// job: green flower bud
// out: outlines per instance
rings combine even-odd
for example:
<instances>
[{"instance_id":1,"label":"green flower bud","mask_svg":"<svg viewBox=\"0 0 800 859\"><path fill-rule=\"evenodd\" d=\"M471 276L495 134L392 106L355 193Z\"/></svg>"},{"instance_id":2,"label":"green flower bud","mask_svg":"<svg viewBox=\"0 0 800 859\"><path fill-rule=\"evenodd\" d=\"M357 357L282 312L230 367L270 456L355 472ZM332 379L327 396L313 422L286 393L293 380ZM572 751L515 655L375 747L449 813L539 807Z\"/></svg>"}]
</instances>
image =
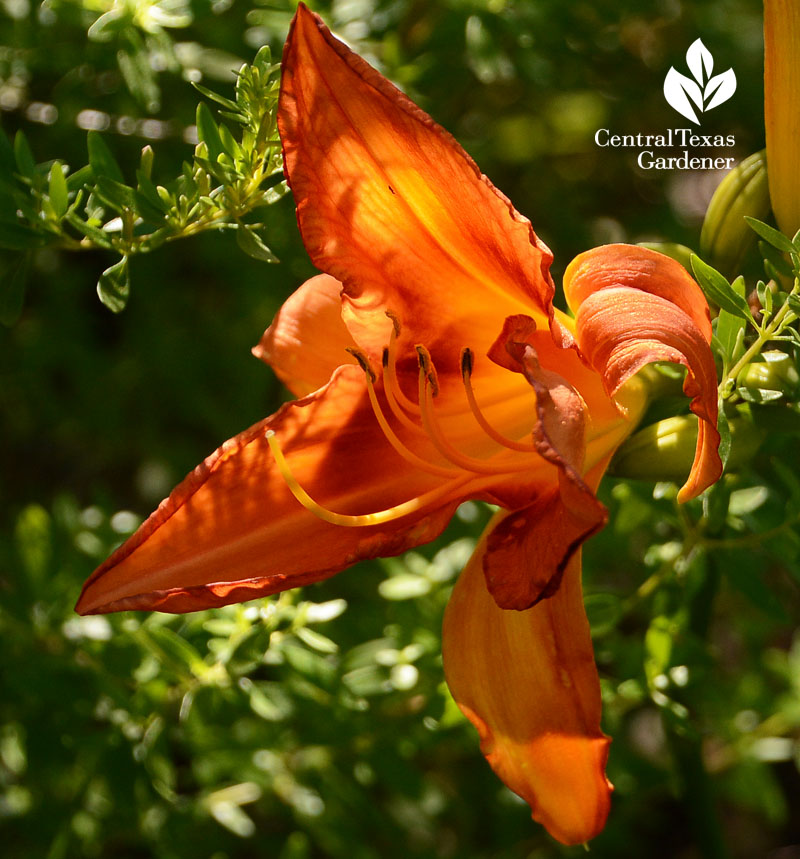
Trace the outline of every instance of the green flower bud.
<instances>
[{"instance_id":1,"label":"green flower bud","mask_svg":"<svg viewBox=\"0 0 800 859\"><path fill-rule=\"evenodd\" d=\"M762 353L758 360L747 364L737 376L737 392L747 402L766 403L785 398L793 399L797 394L800 383L800 375L790 356L783 352L775 350Z\"/></svg>"},{"instance_id":2,"label":"green flower bud","mask_svg":"<svg viewBox=\"0 0 800 859\"><path fill-rule=\"evenodd\" d=\"M609 469L609 473L615 476L640 479L653 482L671 480L679 483L685 480L693 463L697 439L698 419L694 414L670 417L652 424L633 434L618 450ZM753 423L747 416L730 419L731 448L727 464L727 470L735 469L753 457L766 435L766 431Z\"/></svg>"},{"instance_id":3,"label":"green flower bud","mask_svg":"<svg viewBox=\"0 0 800 859\"><path fill-rule=\"evenodd\" d=\"M738 274L744 256L756 244L757 236L744 219L744 215L762 220L769 214L770 206L765 150L749 156L723 177L710 202L703 223L700 240L700 255L729 277Z\"/></svg>"},{"instance_id":4,"label":"green flower bud","mask_svg":"<svg viewBox=\"0 0 800 859\"><path fill-rule=\"evenodd\" d=\"M639 242L638 245L663 254L679 262L690 274L692 273L691 258L694 253L692 249L682 244L671 242Z\"/></svg>"}]
</instances>

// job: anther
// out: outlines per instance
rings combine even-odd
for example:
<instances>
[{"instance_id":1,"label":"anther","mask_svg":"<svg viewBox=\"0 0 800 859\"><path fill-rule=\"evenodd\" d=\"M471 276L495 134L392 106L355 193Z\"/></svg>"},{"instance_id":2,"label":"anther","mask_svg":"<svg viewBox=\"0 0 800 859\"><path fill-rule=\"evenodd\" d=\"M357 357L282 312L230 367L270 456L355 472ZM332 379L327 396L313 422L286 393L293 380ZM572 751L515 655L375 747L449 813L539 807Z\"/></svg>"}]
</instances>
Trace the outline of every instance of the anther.
<instances>
[{"instance_id":1,"label":"anther","mask_svg":"<svg viewBox=\"0 0 800 859\"><path fill-rule=\"evenodd\" d=\"M416 345L415 349L417 353L420 370L426 377L430 385L432 396L437 397L439 392L438 378L436 374L435 368L429 352L423 345ZM423 402L420 401L420 407Z\"/></svg>"},{"instance_id":2,"label":"anther","mask_svg":"<svg viewBox=\"0 0 800 859\"><path fill-rule=\"evenodd\" d=\"M394 312L390 310L386 310L385 314L391 321L393 325L393 330L395 338L399 337L401 329L400 322L398 316Z\"/></svg>"},{"instance_id":3,"label":"anther","mask_svg":"<svg viewBox=\"0 0 800 859\"><path fill-rule=\"evenodd\" d=\"M386 509L367 514L353 515L337 513L322 506L308 495L291 472L274 431L267 429L265 436L279 471L287 486L299 503L320 519L335 525L350 527L363 527L377 525L395 520L423 510L426 506L443 500L447 497L451 496L470 479L467 475L442 484L436 488L407 501Z\"/></svg>"},{"instance_id":4,"label":"anther","mask_svg":"<svg viewBox=\"0 0 800 859\"><path fill-rule=\"evenodd\" d=\"M346 351L356 359L362 369L370 380L373 384L376 378L376 377L371 368L368 359L360 350L349 347L346 347Z\"/></svg>"}]
</instances>

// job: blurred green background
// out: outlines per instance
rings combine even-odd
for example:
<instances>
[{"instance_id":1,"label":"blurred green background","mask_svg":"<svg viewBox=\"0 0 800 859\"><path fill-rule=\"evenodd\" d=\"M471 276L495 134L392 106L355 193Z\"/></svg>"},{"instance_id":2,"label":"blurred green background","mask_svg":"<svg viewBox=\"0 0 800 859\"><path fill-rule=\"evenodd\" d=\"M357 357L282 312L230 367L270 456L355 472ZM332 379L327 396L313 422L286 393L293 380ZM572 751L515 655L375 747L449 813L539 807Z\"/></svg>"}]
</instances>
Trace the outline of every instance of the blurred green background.
<instances>
[{"instance_id":1,"label":"blurred green background","mask_svg":"<svg viewBox=\"0 0 800 859\"><path fill-rule=\"evenodd\" d=\"M417 554L362 566L303 592L183 617L136 614L79 619L71 611L83 580L191 468L225 439L272 412L285 395L269 370L248 354L284 298L311 273L288 196L265 212L266 234L281 263L271 266L246 257L228 232L180 241L131 260L132 299L118 316L99 303L94 285L113 255L37 251L20 320L0 333L0 512L0 832L4 856L157 858L454 857L545 859L582 853L558 845L530 820L527 807L496 780L478 751L477 737L447 695L441 674L440 623L449 590L489 512L468 504L442 539ZM590 847L598 857L800 857L800 637L796 449L789 438L774 436L749 472L729 478L709 497L678 513L672 486L605 481L613 522L585 551L586 588L605 700L605 729L614 736L608 774L617 786L609 827ZM633 151L596 148L594 132L653 133L687 125L663 100L661 85L670 64L682 69L687 46L700 36L722 70L734 66L738 92L709 116L703 131L735 135L737 158L763 147L761 7L755 0L560 3L555 0L344 0L312 4L330 25L456 136L556 252L555 280L576 252L609 241L670 240L696 247L703 212L719 175L638 170ZM86 163L86 128L101 130L130 180L146 143L156 149L155 182L170 181L193 151L187 137L199 98L189 79L230 96L236 69L266 43L278 56L293 10L290 3L243 0L128 0L1 0L0 105L5 133L23 129L39 162L57 158L76 169ZM692 526L723 497L713 536L699 540ZM14 255L0 250L6 284Z\"/></svg>"}]
</instances>

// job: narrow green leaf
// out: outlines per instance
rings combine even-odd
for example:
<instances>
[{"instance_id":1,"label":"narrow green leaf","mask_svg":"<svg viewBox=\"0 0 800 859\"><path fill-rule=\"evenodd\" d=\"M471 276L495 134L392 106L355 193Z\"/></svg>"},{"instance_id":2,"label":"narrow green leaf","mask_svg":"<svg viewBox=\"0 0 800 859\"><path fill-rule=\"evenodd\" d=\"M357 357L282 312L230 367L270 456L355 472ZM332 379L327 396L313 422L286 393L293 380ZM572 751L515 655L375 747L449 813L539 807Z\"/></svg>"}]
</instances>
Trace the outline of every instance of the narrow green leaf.
<instances>
[{"instance_id":1,"label":"narrow green leaf","mask_svg":"<svg viewBox=\"0 0 800 859\"><path fill-rule=\"evenodd\" d=\"M123 256L121 260L104 271L98 280L97 289L98 295L103 304L113 312L118 313L124 309L129 298L130 286L128 263L128 257Z\"/></svg>"},{"instance_id":2,"label":"narrow green leaf","mask_svg":"<svg viewBox=\"0 0 800 859\"><path fill-rule=\"evenodd\" d=\"M66 216L66 220L76 229L93 242L100 248L111 249L112 243L109 236L102 230L97 227L87 223L73 211L69 211Z\"/></svg>"},{"instance_id":3,"label":"narrow green leaf","mask_svg":"<svg viewBox=\"0 0 800 859\"><path fill-rule=\"evenodd\" d=\"M225 152L233 158L234 158L240 153L241 148L229 129L225 124L220 124L218 128L222 145L223 145Z\"/></svg>"},{"instance_id":4,"label":"narrow green leaf","mask_svg":"<svg viewBox=\"0 0 800 859\"><path fill-rule=\"evenodd\" d=\"M723 470L726 468L731 449L731 434L728 420L723 407L721 400L719 404L717 429L720 435L720 442L718 452L722 462Z\"/></svg>"},{"instance_id":5,"label":"narrow green leaf","mask_svg":"<svg viewBox=\"0 0 800 859\"><path fill-rule=\"evenodd\" d=\"M65 177L67 191L76 193L90 183L94 178L94 174L90 165L86 165Z\"/></svg>"},{"instance_id":6,"label":"narrow green leaf","mask_svg":"<svg viewBox=\"0 0 800 859\"><path fill-rule=\"evenodd\" d=\"M199 140L207 145L210 161L216 161L218 157L224 150L217 125L213 118L210 110L206 104L201 102L197 105L196 121Z\"/></svg>"},{"instance_id":7,"label":"narrow green leaf","mask_svg":"<svg viewBox=\"0 0 800 859\"><path fill-rule=\"evenodd\" d=\"M95 131L89 131L87 135L87 144L89 161L94 173L98 178L104 176L124 185L124 179L121 169L101 135Z\"/></svg>"},{"instance_id":8,"label":"narrow green leaf","mask_svg":"<svg viewBox=\"0 0 800 859\"><path fill-rule=\"evenodd\" d=\"M133 189L121 183L115 181L102 175L98 180L95 192L102 201L119 212L127 209L131 210L135 209L135 198Z\"/></svg>"},{"instance_id":9,"label":"narrow green leaf","mask_svg":"<svg viewBox=\"0 0 800 859\"><path fill-rule=\"evenodd\" d=\"M238 105L233 101L220 95L217 93L195 82L192 82L192 86L203 95L211 99L229 110L238 112Z\"/></svg>"},{"instance_id":10,"label":"narrow green leaf","mask_svg":"<svg viewBox=\"0 0 800 859\"><path fill-rule=\"evenodd\" d=\"M780 390L739 386L736 390L741 399L745 401L760 404L764 404L777 401L786 395Z\"/></svg>"},{"instance_id":11,"label":"narrow green leaf","mask_svg":"<svg viewBox=\"0 0 800 859\"><path fill-rule=\"evenodd\" d=\"M237 231L237 244L244 252L253 258L270 263L278 262L278 259L262 240L252 227L239 224Z\"/></svg>"},{"instance_id":12,"label":"narrow green leaf","mask_svg":"<svg viewBox=\"0 0 800 859\"><path fill-rule=\"evenodd\" d=\"M740 332L743 332L746 326L745 320L739 315L730 313L727 309L721 309L716 322L716 335L726 359L731 364L736 361L737 342L741 343ZM744 299L746 288L744 278L740 276L732 283L731 289Z\"/></svg>"},{"instance_id":13,"label":"narrow green leaf","mask_svg":"<svg viewBox=\"0 0 800 859\"><path fill-rule=\"evenodd\" d=\"M20 130L16 134L14 142L14 151L17 168L22 175L32 179L35 175L36 167L34 158L24 133Z\"/></svg>"},{"instance_id":14,"label":"narrow green leaf","mask_svg":"<svg viewBox=\"0 0 800 859\"><path fill-rule=\"evenodd\" d=\"M185 639L168 627L152 624L142 628L139 632L145 645L150 648L161 662L166 658L171 663L170 667L183 673L187 673L196 677L202 677L208 673L208 667L196 649Z\"/></svg>"},{"instance_id":15,"label":"narrow green leaf","mask_svg":"<svg viewBox=\"0 0 800 859\"><path fill-rule=\"evenodd\" d=\"M787 299L790 309L796 314L800 317L800 297L794 294L790 294Z\"/></svg>"},{"instance_id":16,"label":"narrow green leaf","mask_svg":"<svg viewBox=\"0 0 800 859\"><path fill-rule=\"evenodd\" d=\"M9 266L0 279L0 323L6 326L10 326L16 323L22 312L24 297L31 260L31 253L24 253Z\"/></svg>"},{"instance_id":17,"label":"narrow green leaf","mask_svg":"<svg viewBox=\"0 0 800 859\"><path fill-rule=\"evenodd\" d=\"M691 258L691 264L696 278L707 297L721 308L749 322L755 326L747 301L734 290L725 277L694 254Z\"/></svg>"},{"instance_id":18,"label":"narrow green leaf","mask_svg":"<svg viewBox=\"0 0 800 859\"><path fill-rule=\"evenodd\" d=\"M49 177L48 196L58 219L62 219L68 208L68 194L66 182L61 164L56 160L51 167Z\"/></svg>"},{"instance_id":19,"label":"narrow green leaf","mask_svg":"<svg viewBox=\"0 0 800 859\"><path fill-rule=\"evenodd\" d=\"M791 266L785 258L783 254L770 244L764 241L759 241L758 244L759 249L765 262L769 262L774 269L781 275L790 279L793 273Z\"/></svg>"},{"instance_id":20,"label":"narrow green leaf","mask_svg":"<svg viewBox=\"0 0 800 859\"><path fill-rule=\"evenodd\" d=\"M767 242L773 246L786 253L791 253L796 250L790 239L785 236L779 231L759 220L745 215L745 219L750 227Z\"/></svg>"},{"instance_id":21,"label":"narrow green leaf","mask_svg":"<svg viewBox=\"0 0 800 859\"><path fill-rule=\"evenodd\" d=\"M134 190L135 210L144 220L154 224L159 224L165 219L165 213L161 205L155 205L149 195L145 195L140 189ZM156 198L160 203L160 199L156 193Z\"/></svg>"}]
</instances>

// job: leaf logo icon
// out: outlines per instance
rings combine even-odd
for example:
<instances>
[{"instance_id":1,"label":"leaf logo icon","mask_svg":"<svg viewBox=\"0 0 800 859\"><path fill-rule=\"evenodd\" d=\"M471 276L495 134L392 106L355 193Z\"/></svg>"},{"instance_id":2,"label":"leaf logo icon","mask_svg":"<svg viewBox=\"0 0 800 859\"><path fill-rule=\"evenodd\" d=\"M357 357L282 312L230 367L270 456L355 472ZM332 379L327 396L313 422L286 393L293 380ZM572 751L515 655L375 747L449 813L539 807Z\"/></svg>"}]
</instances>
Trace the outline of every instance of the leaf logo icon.
<instances>
[{"instance_id":1,"label":"leaf logo icon","mask_svg":"<svg viewBox=\"0 0 800 859\"><path fill-rule=\"evenodd\" d=\"M664 82L664 94L667 101L677 112L696 124L701 124L698 116L726 101L734 94L737 84L735 73L732 68L720 74L712 75L714 62L712 55L699 38L689 48L686 55L686 62L693 79L677 71L674 67L670 67Z\"/></svg>"}]
</instances>

